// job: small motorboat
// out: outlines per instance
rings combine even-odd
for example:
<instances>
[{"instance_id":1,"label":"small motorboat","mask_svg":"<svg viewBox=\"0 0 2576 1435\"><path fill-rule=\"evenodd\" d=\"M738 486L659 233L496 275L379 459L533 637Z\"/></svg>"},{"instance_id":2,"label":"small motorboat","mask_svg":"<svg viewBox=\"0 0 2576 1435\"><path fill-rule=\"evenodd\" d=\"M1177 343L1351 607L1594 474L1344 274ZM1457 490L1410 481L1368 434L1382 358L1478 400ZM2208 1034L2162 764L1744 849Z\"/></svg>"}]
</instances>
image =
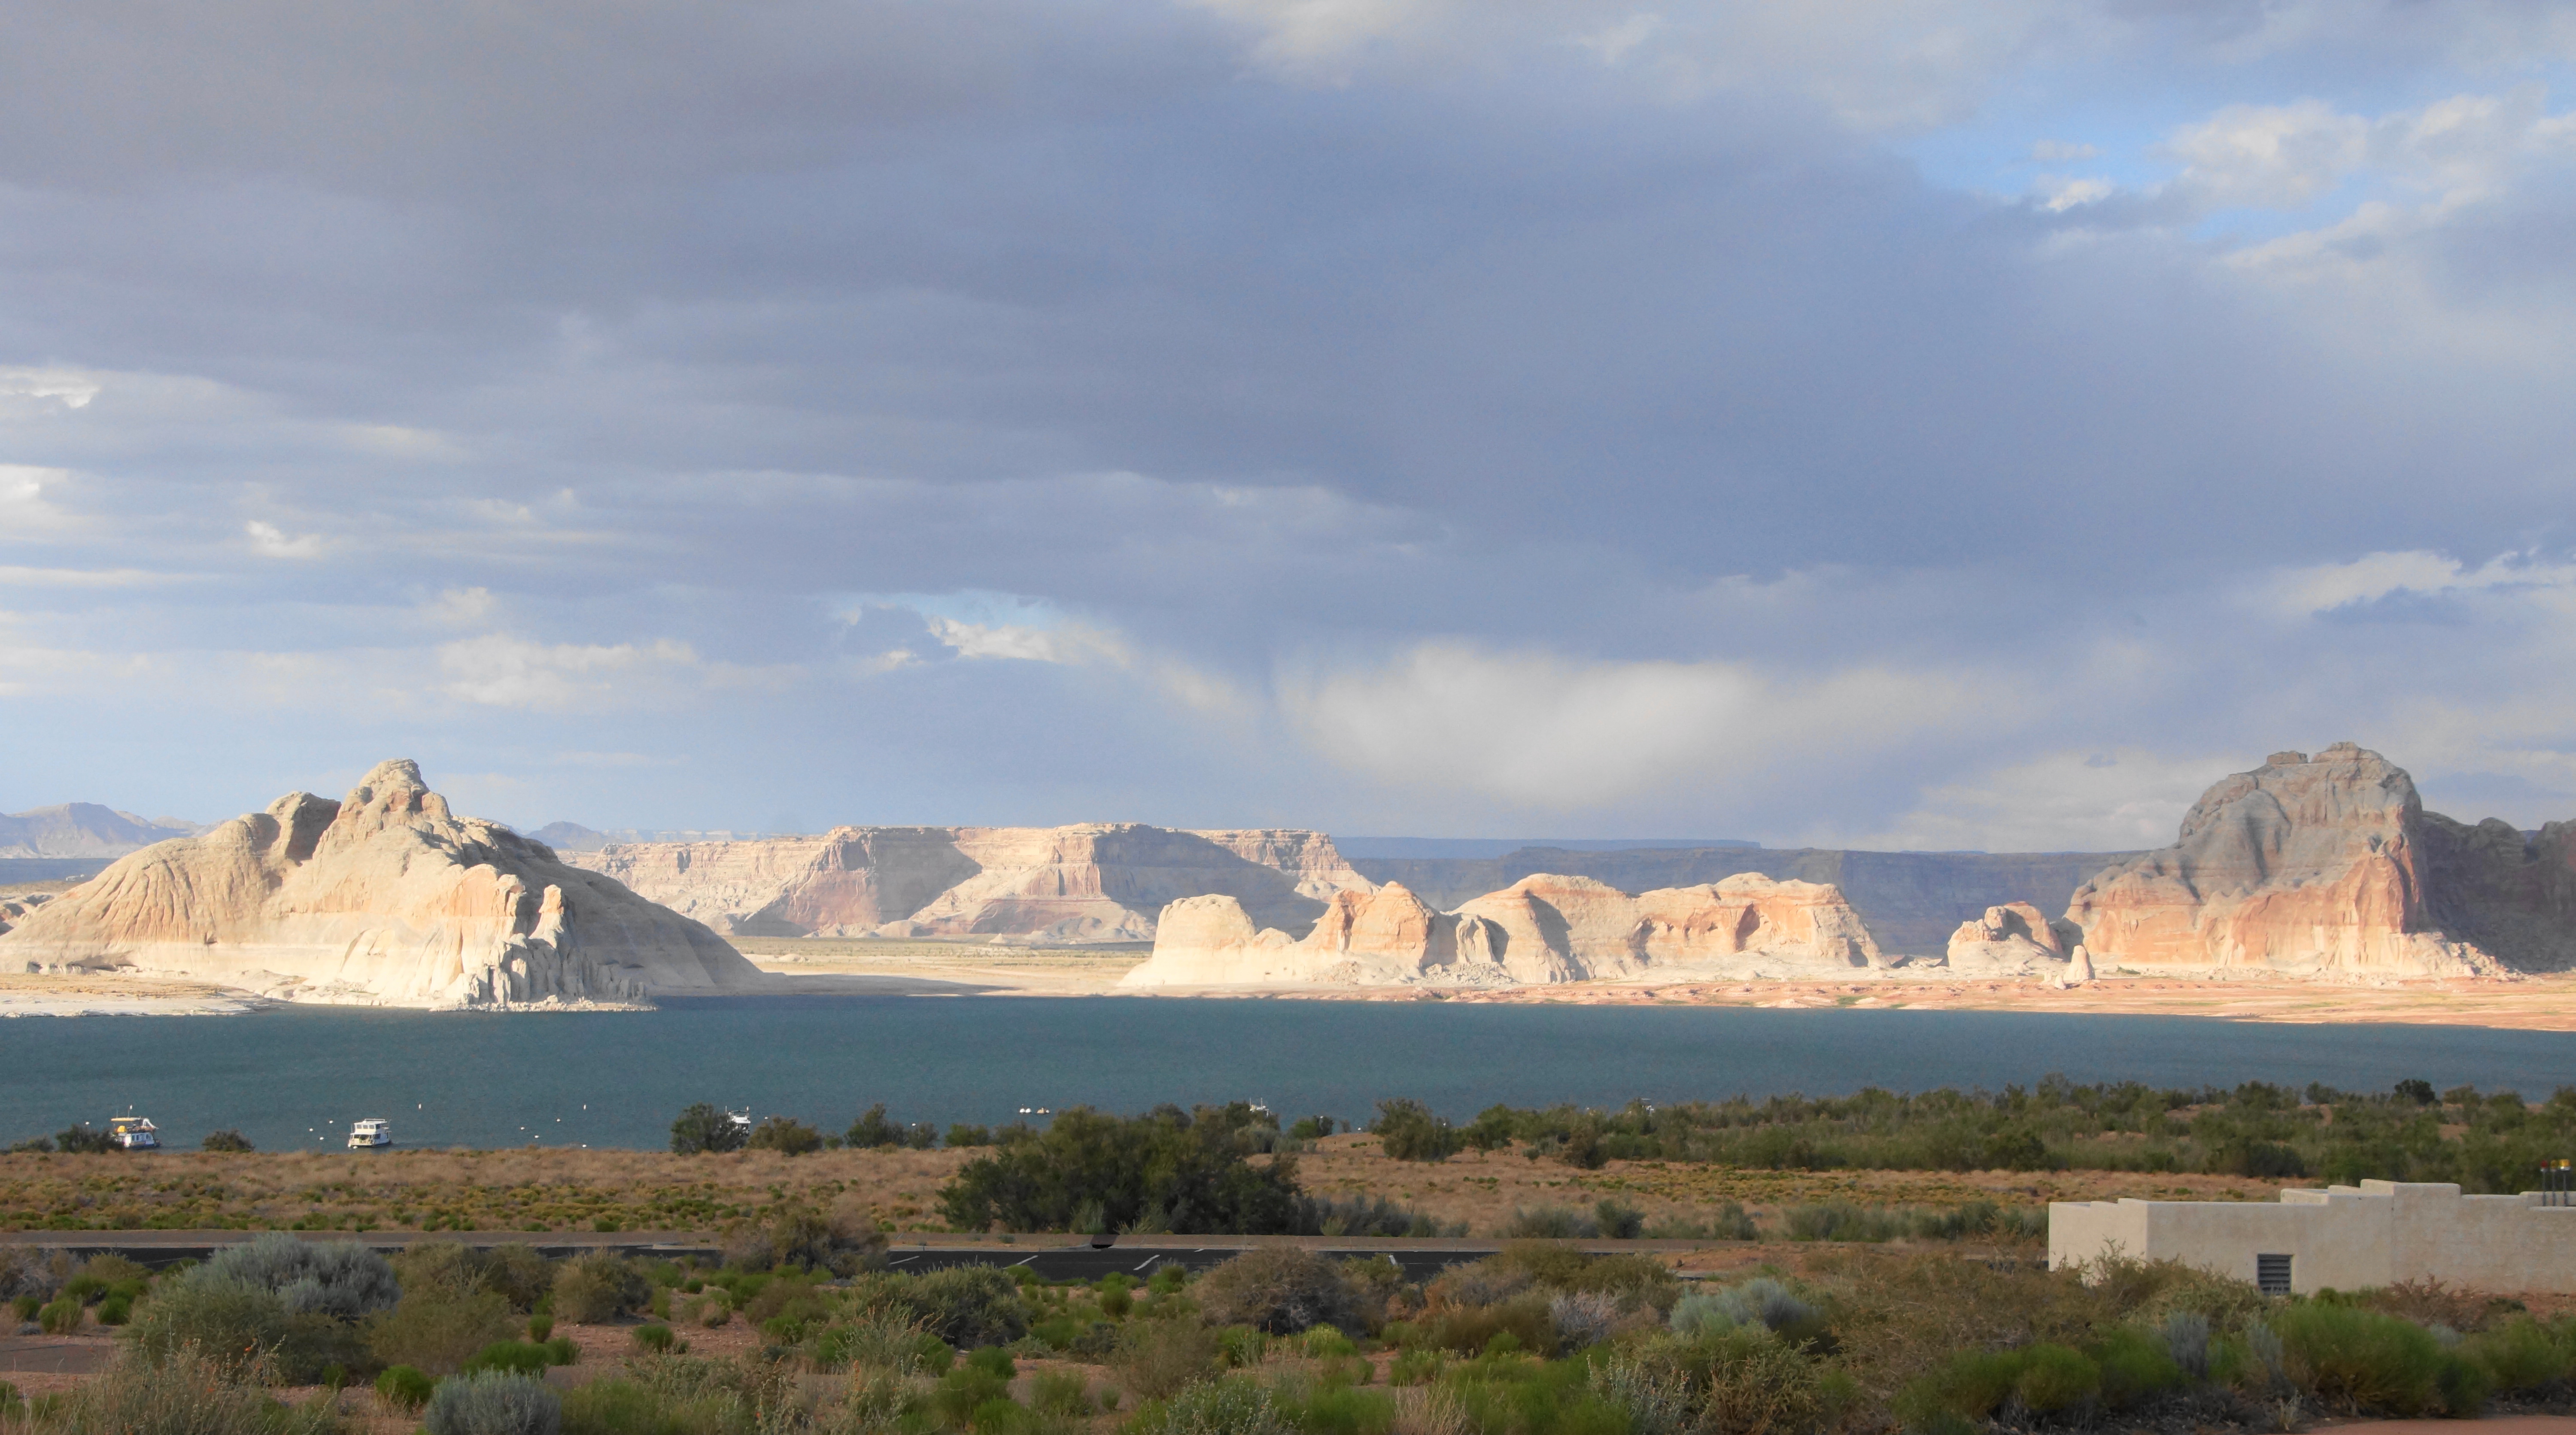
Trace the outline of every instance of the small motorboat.
<instances>
[{"instance_id":1,"label":"small motorboat","mask_svg":"<svg viewBox=\"0 0 2576 1435\"><path fill-rule=\"evenodd\" d=\"M746 1136L752 1131L754 1123L749 1109L739 1112L735 1112L728 1109L726 1115L738 1134Z\"/></svg>"},{"instance_id":2,"label":"small motorboat","mask_svg":"<svg viewBox=\"0 0 2576 1435\"><path fill-rule=\"evenodd\" d=\"M360 1119L353 1123L347 1141L348 1149L373 1149L390 1147L393 1143L390 1134L389 1122L383 1119Z\"/></svg>"},{"instance_id":3,"label":"small motorboat","mask_svg":"<svg viewBox=\"0 0 2576 1435\"><path fill-rule=\"evenodd\" d=\"M150 1120L132 1114L129 1107L129 1114L110 1118L109 1136L119 1148L127 1150L156 1149L160 1146L155 1125Z\"/></svg>"}]
</instances>

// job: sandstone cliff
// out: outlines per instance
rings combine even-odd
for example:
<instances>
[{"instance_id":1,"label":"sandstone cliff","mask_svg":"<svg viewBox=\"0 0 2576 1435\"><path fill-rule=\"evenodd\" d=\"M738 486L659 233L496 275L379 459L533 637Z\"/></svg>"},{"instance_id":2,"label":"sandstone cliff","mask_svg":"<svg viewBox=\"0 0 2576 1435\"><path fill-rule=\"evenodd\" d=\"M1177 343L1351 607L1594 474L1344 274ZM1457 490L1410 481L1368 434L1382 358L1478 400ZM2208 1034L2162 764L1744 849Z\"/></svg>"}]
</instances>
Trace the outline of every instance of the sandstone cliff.
<instances>
[{"instance_id":1,"label":"sandstone cliff","mask_svg":"<svg viewBox=\"0 0 2576 1435\"><path fill-rule=\"evenodd\" d=\"M2009 976L2038 975L2077 981L2090 979L2089 957L2080 961L2077 954L2084 952L2081 930L2066 920L2050 921L2037 907L2023 901L1990 906L1982 917L1963 923L1951 937L1945 956L1945 966L1964 975Z\"/></svg>"},{"instance_id":2,"label":"sandstone cliff","mask_svg":"<svg viewBox=\"0 0 2576 1435\"><path fill-rule=\"evenodd\" d=\"M1141 941L1154 937L1157 914L1176 899L1217 893L1235 898L1257 922L1304 933L1338 892L1368 890L1372 885L1344 862L1324 834L1292 829L1180 831L1133 824L1087 824L1060 828L843 827L821 837L692 843L614 844L565 859L606 874L720 931L761 936L1022 936L1061 942Z\"/></svg>"},{"instance_id":3,"label":"sandstone cliff","mask_svg":"<svg viewBox=\"0 0 2576 1435\"><path fill-rule=\"evenodd\" d=\"M2061 910L2077 886L2105 867L2139 853L1935 853L1726 847L1597 851L1529 847L1495 859L1356 858L1350 864L1368 880L1400 882L1435 905L1449 908L1537 873L1580 875L1628 892L1704 885L1745 873L1835 886L1887 954L1941 955L1955 929L1991 907L2020 900L2034 903L2043 911Z\"/></svg>"},{"instance_id":4,"label":"sandstone cliff","mask_svg":"<svg viewBox=\"0 0 2576 1435\"><path fill-rule=\"evenodd\" d=\"M382 763L339 803L299 791L199 836L165 841L118 861L99 876L22 916L0 941L0 967L13 970L126 970L197 977L296 1001L448 1008L586 1004L639 1005L656 996L749 988L761 982L757 970L705 927L638 897L610 879L564 865L546 848L493 823L454 816L409 760Z\"/></svg>"},{"instance_id":5,"label":"sandstone cliff","mask_svg":"<svg viewBox=\"0 0 2576 1435\"><path fill-rule=\"evenodd\" d=\"M1879 967L1883 959L1856 917L1832 887L1741 874L1717 884L1629 895L1587 878L1538 873L1444 914L1399 884L1339 893L1305 939L1257 926L1238 901L1210 895L1176 902L1162 913L1153 956L1121 980L1130 988L1303 985L1514 985L1656 975L1819 976Z\"/></svg>"},{"instance_id":6,"label":"sandstone cliff","mask_svg":"<svg viewBox=\"0 0 2576 1435\"><path fill-rule=\"evenodd\" d=\"M2209 789L2186 815L2176 844L2107 869L2075 891L2065 916L2081 928L2095 966L2105 970L2220 972L2251 969L2344 977L2419 977L2490 973L2500 969L2493 955L2443 932L2428 886L2427 819L2410 776L2376 753L2340 742L2314 755L2280 752L2252 772L2233 775ZM2461 871L2495 872L2445 818L2439 840L2455 884Z\"/></svg>"}]
</instances>

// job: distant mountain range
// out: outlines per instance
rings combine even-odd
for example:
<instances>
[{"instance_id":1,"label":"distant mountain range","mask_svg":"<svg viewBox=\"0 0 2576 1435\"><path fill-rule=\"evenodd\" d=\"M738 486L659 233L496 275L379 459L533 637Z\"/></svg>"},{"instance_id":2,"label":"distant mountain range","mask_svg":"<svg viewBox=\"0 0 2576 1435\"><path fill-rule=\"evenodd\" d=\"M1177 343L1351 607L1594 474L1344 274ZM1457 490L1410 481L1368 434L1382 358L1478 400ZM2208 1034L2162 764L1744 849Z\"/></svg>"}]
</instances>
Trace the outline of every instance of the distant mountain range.
<instances>
[{"instance_id":1,"label":"distant mountain range","mask_svg":"<svg viewBox=\"0 0 2576 1435\"><path fill-rule=\"evenodd\" d=\"M0 815L0 859L116 857L174 837L192 836L208 829L203 825L172 817L148 818L90 803L77 802Z\"/></svg>"}]
</instances>

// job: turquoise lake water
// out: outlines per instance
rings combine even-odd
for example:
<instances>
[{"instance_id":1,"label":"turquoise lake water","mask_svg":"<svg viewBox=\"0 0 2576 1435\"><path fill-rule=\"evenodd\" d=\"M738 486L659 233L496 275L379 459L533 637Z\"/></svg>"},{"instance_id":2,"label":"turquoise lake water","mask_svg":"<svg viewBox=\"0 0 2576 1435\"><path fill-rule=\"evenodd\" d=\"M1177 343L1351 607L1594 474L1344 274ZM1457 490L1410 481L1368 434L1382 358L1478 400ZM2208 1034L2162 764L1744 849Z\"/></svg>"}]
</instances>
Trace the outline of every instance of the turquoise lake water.
<instances>
[{"instance_id":1,"label":"turquoise lake water","mask_svg":"<svg viewBox=\"0 0 2576 1435\"><path fill-rule=\"evenodd\" d=\"M1286 1117L1318 1113L1363 1120L1381 1097L1411 1096L1462 1119L1487 1105L1649 1101L2030 1083L2047 1074L2192 1086L2250 1080L2380 1091L2403 1077L2544 1095L2576 1080L2576 1035L2422 1026L2279 1026L2179 1018L1956 1012L1573 1007L1307 1001L853 997L681 999L656 1012L490 1015L306 1008L232 1017L34 1018L0 1021L0 1142L135 1108L161 1125L168 1145L192 1147L207 1129L236 1126L264 1150L339 1145L351 1119L388 1117L400 1145L499 1147L529 1143L661 1147L674 1113L696 1100L795 1116L835 1131L879 1100L899 1119L990 1124L1015 1119L1021 1107L1095 1106L1130 1113L1163 1101L1261 1100Z\"/></svg>"}]
</instances>

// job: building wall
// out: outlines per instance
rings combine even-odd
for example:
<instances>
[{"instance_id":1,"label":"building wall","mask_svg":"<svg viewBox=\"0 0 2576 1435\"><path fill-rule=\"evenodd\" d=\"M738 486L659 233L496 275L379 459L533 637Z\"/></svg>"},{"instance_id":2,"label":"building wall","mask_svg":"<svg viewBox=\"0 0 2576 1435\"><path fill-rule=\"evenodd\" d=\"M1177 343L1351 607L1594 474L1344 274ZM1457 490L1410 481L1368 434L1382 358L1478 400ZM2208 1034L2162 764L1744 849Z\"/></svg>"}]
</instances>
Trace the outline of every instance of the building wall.
<instances>
[{"instance_id":1,"label":"building wall","mask_svg":"<svg viewBox=\"0 0 2576 1435\"><path fill-rule=\"evenodd\" d=\"M2576 1208L2540 1206L2536 1194L2464 1197L2456 1184L2365 1181L2358 1187L2282 1191L2280 1203L2139 1201L2051 1204L2050 1264L2060 1270L2112 1256L2178 1261L2253 1282L2258 1254L2290 1254L2292 1290L2359 1289L2424 1278L2496 1293L2576 1293Z\"/></svg>"}]
</instances>

